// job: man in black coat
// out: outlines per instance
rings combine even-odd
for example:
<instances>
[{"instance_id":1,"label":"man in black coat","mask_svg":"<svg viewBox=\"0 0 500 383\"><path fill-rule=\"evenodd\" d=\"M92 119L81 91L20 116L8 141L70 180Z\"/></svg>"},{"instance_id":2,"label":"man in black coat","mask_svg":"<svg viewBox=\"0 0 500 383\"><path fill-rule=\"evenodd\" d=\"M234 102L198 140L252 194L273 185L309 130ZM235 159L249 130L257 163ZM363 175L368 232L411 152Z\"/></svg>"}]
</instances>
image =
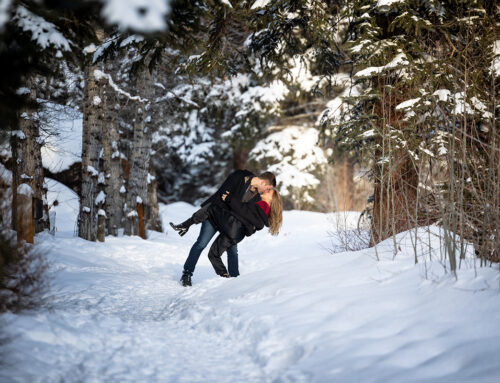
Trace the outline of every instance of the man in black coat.
<instances>
[{"instance_id":1,"label":"man in black coat","mask_svg":"<svg viewBox=\"0 0 500 383\"><path fill-rule=\"evenodd\" d=\"M217 208L227 209L227 205L222 202L222 195L228 193L234 198L238 199L242 202L256 202L260 200L260 194L264 193L270 189L276 186L275 176L269 172L265 172L258 176L247 170L236 170L228 176L216 193L215 193L202 203L202 208L193 214L193 216L186 221L178 225L170 224L181 236L184 235L192 224L202 223L198 238L192 247L184 265L184 269L181 281L184 286L191 286L191 278L200 255L217 231L207 218L207 211L210 206L217 205ZM228 271L230 276L234 277L239 275L238 266L238 256L237 245L235 244L227 249L228 261Z\"/></svg>"}]
</instances>

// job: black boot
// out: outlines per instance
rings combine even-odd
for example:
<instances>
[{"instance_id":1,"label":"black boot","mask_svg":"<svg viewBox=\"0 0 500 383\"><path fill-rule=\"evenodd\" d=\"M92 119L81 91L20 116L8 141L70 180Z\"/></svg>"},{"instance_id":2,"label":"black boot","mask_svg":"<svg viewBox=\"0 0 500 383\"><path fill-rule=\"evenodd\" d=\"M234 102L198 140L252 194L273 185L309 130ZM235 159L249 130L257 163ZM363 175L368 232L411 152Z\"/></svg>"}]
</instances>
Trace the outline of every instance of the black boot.
<instances>
[{"instance_id":1,"label":"black boot","mask_svg":"<svg viewBox=\"0 0 500 383\"><path fill-rule=\"evenodd\" d=\"M183 271L182 277L181 277L180 281L184 287L188 286L192 286L192 280L191 282L192 273L188 271Z\"/></svg>"},{"instance_id":2,"label":"black boot","mask_svg":"<svg viewBox=\"0 0 500 383\"><path fill-rule=\"evenodd\" d=\"M170 226L176 231L177 231L180 236L184 236L187 232L188 231L190 226L194 223L191 217L189 219L178 225L176 225L171 222L170 221Z\"/></svg>"}]
</instances>

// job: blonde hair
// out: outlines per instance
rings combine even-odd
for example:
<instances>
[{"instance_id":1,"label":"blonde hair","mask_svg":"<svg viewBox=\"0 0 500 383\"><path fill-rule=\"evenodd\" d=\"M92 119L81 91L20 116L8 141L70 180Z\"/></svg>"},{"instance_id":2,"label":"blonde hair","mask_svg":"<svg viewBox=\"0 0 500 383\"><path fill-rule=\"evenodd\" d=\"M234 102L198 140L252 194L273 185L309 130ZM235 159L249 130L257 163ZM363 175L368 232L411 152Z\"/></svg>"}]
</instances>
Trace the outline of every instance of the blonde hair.
<instances>
[{"instance_id":1,"label":"blonde hair","mask_svg":"<svg viewBox=\"0 0 500 383\"><path fill-rule=\"evenodd\" d=\"M277 190L278 189L273 188L273 195L270 206L270 211L268 219L269 221L269 232L273 235L278 235L280 229L282 225L282 203L281 198Z\"/></svg>"}]
</instances>

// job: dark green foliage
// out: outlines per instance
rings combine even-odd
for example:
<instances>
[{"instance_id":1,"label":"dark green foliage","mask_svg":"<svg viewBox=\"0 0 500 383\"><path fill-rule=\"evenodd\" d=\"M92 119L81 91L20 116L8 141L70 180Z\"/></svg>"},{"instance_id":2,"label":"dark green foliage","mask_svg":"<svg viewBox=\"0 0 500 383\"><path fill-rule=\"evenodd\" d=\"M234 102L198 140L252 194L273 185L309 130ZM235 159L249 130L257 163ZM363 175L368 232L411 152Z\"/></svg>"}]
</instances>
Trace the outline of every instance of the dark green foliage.
<instances>
[{"instance_id":1,"label":"dark green foliage","mask_svg":"<svg viewBox=\"0 0 500 383\"><path fill-rule=\"evenodd\" d=\"M289 68L287 60L293 56L303 54L313 47L314 55L311 61L315 62L315 71L319 74L334 74L343 62L343 56L334 39L332 33L336 25L339 8L343 1L324 1L282 0L270 2L263 10L259 10L253 14L252 27L254 32L250 46L255 54L259 57L264 68L270 70L277 70L282 73L286 73Z\"/></svg>"},{"instance_id":2,"label":"dark green foliage","mask_svg":"<svg viewBox=\"0 0 500 383\"><path fill-rule=\"evenodd\" d=\"M56 58L56 49L51 46L44 49L37 45L33 40L30 32L26 32L17 27L13 14L17 6L22 6L34 15L42 17L48 22L52 23L64 36L72 42L71 51L61 52L67 61L80 62L82 55L82 47L91 42L96 40L94 25L100 8L100 2L92 1L35 1L18 1L11 2L11 16L0 35L0 118L2 122L0 129L10 130L16 128L18 111L27 104L27 97L16 94L17 89L24 86L28 77L36 76L49 77L59 65L61 58Z\"/></svg>"}]
</instances>

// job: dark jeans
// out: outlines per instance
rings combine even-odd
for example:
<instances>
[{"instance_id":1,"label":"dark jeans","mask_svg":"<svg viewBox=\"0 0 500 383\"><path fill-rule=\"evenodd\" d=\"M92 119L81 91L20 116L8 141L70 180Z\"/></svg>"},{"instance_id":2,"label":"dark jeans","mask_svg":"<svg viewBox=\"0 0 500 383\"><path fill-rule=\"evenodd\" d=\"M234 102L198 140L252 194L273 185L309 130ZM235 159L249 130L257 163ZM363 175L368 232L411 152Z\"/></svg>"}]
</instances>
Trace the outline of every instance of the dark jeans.
<instances>
[{"instance_id":1,"label":"dark jeans","mask_svg":"<svg viewBox=\"0 0 500 383\"><path fill-rule=\"evenodd\" d=\"M222 276L228 272L226 268L221 259L222 254L227 251L229 255L229 248L230 249L237 246L237 244L233 244L233 241L224 235L223 234L219 234L212 244L212 245L209 251L208 257L214 269L218 275ZM230 270L229 272L230 276L234 276ZM228 267L230 267L229 262L228 262ZM241 238L245 237L243 235ZM229 261L229 256L228 257L228 261Z\"/></svg>"},{"instance_id":2,"label":"dark jeans","mask_svg":"<svg viewBox=\"0 0 500 383\"><path fill-rule=\"evenodd\" d=\"M198 238L191 248L187 259L184 265L184 270L193 273L197 262L202 252L208 244L217 231L207 219L202 224ZM239 275L238 262L238 256L237 245L235 244L227 248L227 259L229 272L230 276L235 277Z\"/></svg>"}]
</instances>

